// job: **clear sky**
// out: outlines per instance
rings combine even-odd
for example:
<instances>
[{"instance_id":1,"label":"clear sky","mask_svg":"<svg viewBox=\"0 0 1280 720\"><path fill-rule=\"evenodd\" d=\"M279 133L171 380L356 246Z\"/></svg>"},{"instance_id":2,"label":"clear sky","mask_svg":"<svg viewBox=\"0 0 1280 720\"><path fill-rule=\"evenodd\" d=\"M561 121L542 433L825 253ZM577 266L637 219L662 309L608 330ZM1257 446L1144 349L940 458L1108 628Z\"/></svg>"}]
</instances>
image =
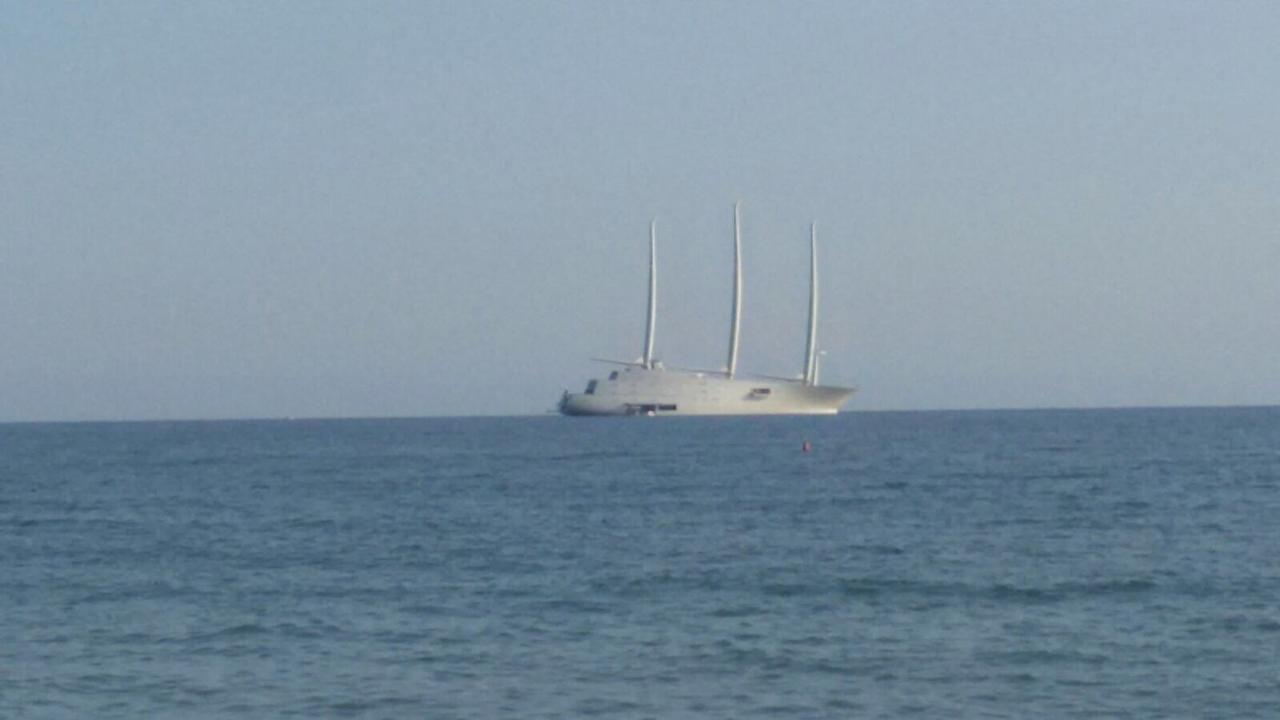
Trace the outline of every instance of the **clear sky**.
<instances>
[{"instance_id":1,"label":"clear sky","mask_svg":"<svg viewBox=\"0 0 1280 720\"><path fill-rule=\"evenodd\" d=\"M776 374L799 373L803 359L808 222L820 224L824 382L861 386L849 409L883 409L1280 403L1280 4L1272 2L663 2L599 3L368 2L50 3L0 1L0 420L503 414L540 413L603 369L590 356L634 358L642 352L649 219L659 223L658 355L671 365L722 366L728 339L732 202L743 201L745 273L741 369Z\"/></svg>"}]
</instances>

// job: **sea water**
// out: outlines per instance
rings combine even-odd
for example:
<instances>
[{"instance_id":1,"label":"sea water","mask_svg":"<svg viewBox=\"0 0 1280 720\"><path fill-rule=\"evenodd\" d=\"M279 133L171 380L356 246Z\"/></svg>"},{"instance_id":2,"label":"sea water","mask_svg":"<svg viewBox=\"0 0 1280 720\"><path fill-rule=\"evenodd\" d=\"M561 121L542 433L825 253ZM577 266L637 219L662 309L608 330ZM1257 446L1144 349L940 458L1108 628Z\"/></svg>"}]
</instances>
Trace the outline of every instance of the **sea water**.
<instances>
[{"instance_id":1,"label":"sea water","mask_svg":"<svg viewBox=\"0 0 1280 720\"><path fill-rule=\"evenodd\" d=\"M471 419L0 425L0 718L277 717L477 718L1276 717L1280 712L1280 409L849 413L835 418Z\"/></svg>"}]
</instances>

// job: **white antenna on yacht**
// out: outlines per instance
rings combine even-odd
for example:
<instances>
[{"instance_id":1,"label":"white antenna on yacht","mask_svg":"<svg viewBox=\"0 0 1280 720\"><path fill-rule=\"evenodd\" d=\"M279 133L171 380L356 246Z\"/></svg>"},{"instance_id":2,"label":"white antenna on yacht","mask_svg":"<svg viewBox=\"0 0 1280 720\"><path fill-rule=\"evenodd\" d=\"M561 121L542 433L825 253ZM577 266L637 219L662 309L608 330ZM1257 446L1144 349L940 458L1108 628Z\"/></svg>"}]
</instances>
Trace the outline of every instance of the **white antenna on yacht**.
<instances>
[{"instance_id":1,"label":"white antenna on yacht","mask_svg":"<svg viewBox=\"0 0 1280 720\"><path fill-rule=\"evenodd\" d=\"M816 222L811 227L811 254L809 311L809 320L806 344L804 382L807 385L817 385L817 365L816 342L818 295L818 283L816 237Z\"/></svg>"},{"instance_id":2,"label":"white antenna on yacht","mask_svg":"<svg viewBox=\"0 0 1280 720\"><path fill-rule=\"evenodd\" d=\"M656 218L651 222L650 233L649 286L645 343L643 365L647 369L652 369L654 365L653 360L653 353L656 318Z\"/></svg>"},{"instance_id":3,"label":"white antenna on yacht","mask_svg":"<svg viewBox=\"0 0 1280 720\"><path fill-rule=\"evenodd\" d=\"M733 296L728 361L726 373L727 377L731 379L735 376L739 346L740 313L742 276L741 269L740 202L736 202L734 206L734 263Z\"/></svg>"}]
</instances>

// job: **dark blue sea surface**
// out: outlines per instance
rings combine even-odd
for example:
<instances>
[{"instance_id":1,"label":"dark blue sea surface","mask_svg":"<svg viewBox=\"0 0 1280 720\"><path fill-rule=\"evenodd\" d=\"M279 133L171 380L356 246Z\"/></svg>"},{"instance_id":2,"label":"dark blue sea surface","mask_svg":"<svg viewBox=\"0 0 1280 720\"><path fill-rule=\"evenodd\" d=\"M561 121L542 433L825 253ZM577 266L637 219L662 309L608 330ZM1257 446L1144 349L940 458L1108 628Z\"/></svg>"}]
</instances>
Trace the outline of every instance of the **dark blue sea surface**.
<instances>
[{"instance_id":1,"label":"dark blue sea surface","mask_svg":"<svg viewBox=\"0 0 1280 720\"><path fill-rule=\"evenodd\" d=\"M1280 408L845 414L835 418L471 419L0 425L0 718L262 717L603 718L1030 718L1276 717L1280 710Z\"/></svg>"}]
</instances>

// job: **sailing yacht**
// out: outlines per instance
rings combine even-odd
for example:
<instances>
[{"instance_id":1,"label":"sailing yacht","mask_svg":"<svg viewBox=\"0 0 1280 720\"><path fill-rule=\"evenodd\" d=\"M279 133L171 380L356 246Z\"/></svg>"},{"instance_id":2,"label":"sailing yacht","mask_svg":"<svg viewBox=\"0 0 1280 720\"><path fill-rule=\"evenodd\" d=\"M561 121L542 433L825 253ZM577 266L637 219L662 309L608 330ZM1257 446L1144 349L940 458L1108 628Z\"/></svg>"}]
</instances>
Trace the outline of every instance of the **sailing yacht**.
<instances>
[{"instance_id":1,"label":"sailing yacht","mask_svg":"<svg viewBox=\"0 0 1280 720\"><path fill-rule=\"evenodd\" d=\"M742 376L737 373L742 292L740 203L734 205L734 270L732 309L727 363L724 369L715 371L669 369L653 357L656 322L656 221L650 223L648 307L643 356L634 361L595 360L620 367L604 378L590 379L581 393L563 392L558 409L566 415L714 415L835 414L855 392L854 388L819 385L819 354L816 346L818 287L816 225L810 226L810 285L808 320L803 373L793 378L753 375Z\"/></svg>"}]
</instances>

